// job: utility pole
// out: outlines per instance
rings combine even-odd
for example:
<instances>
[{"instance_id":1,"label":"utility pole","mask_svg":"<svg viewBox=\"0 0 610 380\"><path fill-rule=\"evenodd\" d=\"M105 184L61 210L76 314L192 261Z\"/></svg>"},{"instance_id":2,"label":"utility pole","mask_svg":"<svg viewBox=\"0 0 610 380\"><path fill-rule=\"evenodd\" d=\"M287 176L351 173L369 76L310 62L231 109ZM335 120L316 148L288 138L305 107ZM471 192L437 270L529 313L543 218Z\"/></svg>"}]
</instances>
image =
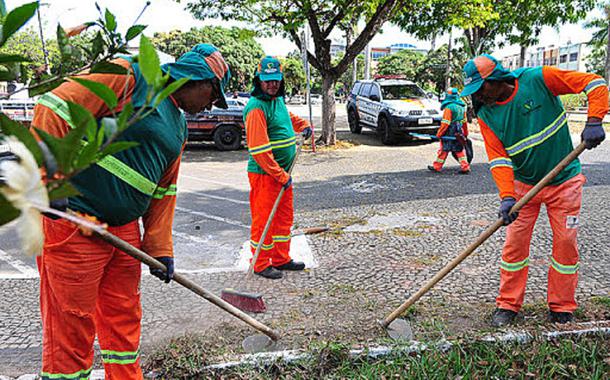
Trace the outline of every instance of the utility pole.
<instances>
[{"instance_id":1,"label":"utility pole","mask_svg":"<svg viewBox=\"0 0 610 380\"><path fill-rule=\"evenodd\" d=\"M48 56L48 52L46 48L46 44L44 39L42 23L41 19L40 6L39 6L37 10L37 14L39 27L39 30L41 41L43 53L45 66L45 70L47 74L50 74L50 69ZM42 5L44 4L39 4Z\"/></svg>"},{"instance_id":2,"label":"utility pole","mask_svg":"<svg viewBox=\"0 0 610 380\"><path fill-rule=\"evenodd\" d=\"M305 74L306 76L306 101L308 105L309 116L309 120L313 133L314 130L312 111L311 96L310 89L311 83L310 70L308 60L308 43L310 31L309 30L309 24L306 22L302 37L302 56ZM315 154L316 149L315 144L315 138L312 132L311 140L312 146L312 150Z\"/></svg>"},{"instance_id":3,"label":"utility pole","mask_svg":"<svg viewBox=\"0 0 610 380\"><path fill-rule=\"evenodd\" d=\"M370 43L367 43L365 50L365 62L364 75L366 80L370 80L370 64L371 54Z\"/></svg>"},{"instance_id":4,"label":"utility pole","mask_svg":"<svg viewBox=\"0 0 610 380\"><path fill-rule=\"evenodd\" d=\"M447 60L446 74L445 83L445 91L448 91L451 85L451 80L450 76L451 72L451 61L452 39L452 29L450 29L449 32L449 39L448 43Z\"/></svg>"}]
</instances>

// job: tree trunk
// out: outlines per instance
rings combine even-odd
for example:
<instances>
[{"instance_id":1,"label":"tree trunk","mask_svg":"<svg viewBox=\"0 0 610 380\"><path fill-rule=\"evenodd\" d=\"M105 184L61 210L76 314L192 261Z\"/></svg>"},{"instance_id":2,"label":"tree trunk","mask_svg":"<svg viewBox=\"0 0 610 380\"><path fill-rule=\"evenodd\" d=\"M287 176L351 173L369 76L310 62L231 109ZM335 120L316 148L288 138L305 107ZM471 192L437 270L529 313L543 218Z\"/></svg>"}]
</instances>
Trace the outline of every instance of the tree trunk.
<instances>
[{"instance_id":1,"label":"tree trunk","mask_svg":"<svg viewBox=\"0 0 610 380\"><path fill-rule=\"evenodd\" d=\"M525 67L525 59L526 53L528 46L524 45L526 44L521 44L520 49L519 63L519 67L521 68Z\"/></svg>"},{"instance_id":2,"label":"tree trunk","mask_svg":"<svg viewBox=\"0 0 610 380\"><path fill-rule=\"evenodd\" d=\"M336 143L335 108L334 88L337 79L327 73L322 73L322 134L317 143L328 145L333 145Z\"/></svg>"}]
</instances>

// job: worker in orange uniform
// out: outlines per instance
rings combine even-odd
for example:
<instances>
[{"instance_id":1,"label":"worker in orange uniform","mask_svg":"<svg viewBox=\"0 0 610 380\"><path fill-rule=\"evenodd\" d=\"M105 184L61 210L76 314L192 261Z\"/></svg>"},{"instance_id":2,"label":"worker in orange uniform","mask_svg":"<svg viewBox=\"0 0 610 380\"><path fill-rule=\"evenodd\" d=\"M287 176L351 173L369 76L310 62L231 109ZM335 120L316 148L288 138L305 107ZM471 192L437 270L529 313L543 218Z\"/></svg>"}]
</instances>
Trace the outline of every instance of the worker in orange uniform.
<instances>
[{"instance_id":1,"label":"worker in orange uniform","mask_svg":"<svg viewBox=\"0 0 610 380\"><path fill-rule=\"evenodd\" d=\"M440 147L437 153L437 157L433 164L428 166L428 169L435 172L440 172L445 162L450 151L458 161L460 165L459 174L470 174L470 166L464 152L466 139L468 135L468 131L465 112L465 103L461 100L457 88L450 88L447 92L445 98L441 104L441 110L443 110L443 118L439 129L436 136L440 139Z\"/></svg>"},{"instance_id":2,"label":"worker in orange uniform","mask_svg":"<svg viewBox=\"0 0 610 380\"><path fill-rule=\"evenodd\" d=\"M304 263L291 260L290 253L291 229L293 222L293 201L292 180L288 172L295 158L296 150L296 139L295 132L301 132L304 139L311 137L312 131L307 121L288 112L284 99L285 94L283 74L280 62L276 57L265 56L259 64L255 74L252 96L244 109L247 143L249 152L248 175L251 188L250 197L250 205L252 218L251 233L251 249L254 254L258 245L262 244L258 259L254 266L254 272L261 276L272 279L279 279L283 277L282 270L294 270L299 271L305 268ZM260 239L274 203L282 186L285 191L265 240L261 242Z\"/></svg>"},{"instance_id":3,"label":"worker in orange uniform","mask_svg":"<svg viewBox=\"0 0 610 380\"><path fill-rule=\"evenodd\" d=\"M608 87L603 78L593 74L561 70L555 67L545 66L508 71L492 56L484 54L469 61L464 67L465 85L462 96L472 95L476 103L482 104L476 111L491 167L491 172L501 197L500 214L508 228L500 266L500 290L492 320L493 326L504 326L512 322L522 306L528 273L529 249L533 229L542 204L546 206L553 234L553 244L548 275L547 299L549 310L549 320L554 323L566 323L572 321L577 305L575 298L579 265L577 238L583 185L585 181L579 160L575 160L558 174L551 183L517 213L509 213L514 204L573 150L566 113L558 96L563 94L586 93L589 105L587 122L580 136L588 149L594 148L606 138L601 119L608 113Z\"/></svg>"},{"instance_id":4,"label":"worker in orange uniform","mask_svg":"<svg viewBox=\"0 0 610 380\"><path fill-rule=\"evenodd\" d=\"M213 45L199 44L175 61L160 68L171 76L171 81L189 77L188 82L158 105L154 111L124 131L118 140L139 142L138 146L117 153L76 175L71 181L81 194L67 199L68 209L108 225L108 231L159 260L166 266L167 271L151 270L152 274L169 283L174 271L172 227L176 198L176 185L181 156L187 137L186 121L181 111L196 113L211 107L213 103L225 108L224 87L230 77L229 69L219 51ZM142 379L139 348L141 324L140 284L141 266L140 262L99 239L85 234L67 220L45 217L43 221L45 237L43 253L38 259L40 278L40 299L43 333L42 379L88 379L92 369L94 356L93 344L97 333L107 379ZM58 137L66 135L73 127L67 100L88 109L98 119L112 114L103 101L75 82L67 82L41 97L35 109L32 125ZM143 77L139 65L128 58L118 58L115 63L131 70L131 76L108 74L88 74L80 77L109 86L120 101L114 112L119 112L130 100L136 109L149 106L146 98L148 86ZM139 218L143 221L144 237L140 236Z\"/></svg>"}]
</instances>

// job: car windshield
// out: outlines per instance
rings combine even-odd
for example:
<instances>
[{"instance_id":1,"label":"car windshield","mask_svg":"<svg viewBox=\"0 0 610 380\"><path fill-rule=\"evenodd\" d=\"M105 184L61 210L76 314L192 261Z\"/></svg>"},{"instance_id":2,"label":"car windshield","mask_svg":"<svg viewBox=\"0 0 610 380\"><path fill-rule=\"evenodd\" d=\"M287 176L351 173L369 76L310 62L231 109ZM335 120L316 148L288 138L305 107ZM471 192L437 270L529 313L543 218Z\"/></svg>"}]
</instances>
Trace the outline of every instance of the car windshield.
<instances>
[{"instance_id":1,"label":"car windshield","mask_svg":"<svg viewBox=\"0 0 610 380\"><path fill-rule=\"evenodd\" d=\"M384 100L395 100L411 98L421 98L426 96L425 92L416 85L391 85L387 86L381 86L382 95Z\"/></svg>"}]
</instances>

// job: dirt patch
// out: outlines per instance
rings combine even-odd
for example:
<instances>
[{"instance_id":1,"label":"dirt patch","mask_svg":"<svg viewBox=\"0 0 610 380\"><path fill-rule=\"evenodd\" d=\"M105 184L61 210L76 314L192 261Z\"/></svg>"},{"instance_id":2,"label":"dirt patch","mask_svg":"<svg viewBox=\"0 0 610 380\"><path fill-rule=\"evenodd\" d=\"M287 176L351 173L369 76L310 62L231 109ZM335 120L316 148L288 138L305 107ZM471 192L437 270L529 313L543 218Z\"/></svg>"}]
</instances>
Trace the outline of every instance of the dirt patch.
<instances>
[{"instance_id":1,"label":"dirt patch","mask_svg":"<svg viewBox=\"0 0 610 380\"><path fill-rule=\"evenodd\" d=\"M351 149L360 145L359 143L354 141L348 140L337 140L335 145L320 145L316 144L316 152L322 152L320 153ZM303 145L303 152L312 152L312 147L309 141Z\"/></svg>"}]
</instances>

